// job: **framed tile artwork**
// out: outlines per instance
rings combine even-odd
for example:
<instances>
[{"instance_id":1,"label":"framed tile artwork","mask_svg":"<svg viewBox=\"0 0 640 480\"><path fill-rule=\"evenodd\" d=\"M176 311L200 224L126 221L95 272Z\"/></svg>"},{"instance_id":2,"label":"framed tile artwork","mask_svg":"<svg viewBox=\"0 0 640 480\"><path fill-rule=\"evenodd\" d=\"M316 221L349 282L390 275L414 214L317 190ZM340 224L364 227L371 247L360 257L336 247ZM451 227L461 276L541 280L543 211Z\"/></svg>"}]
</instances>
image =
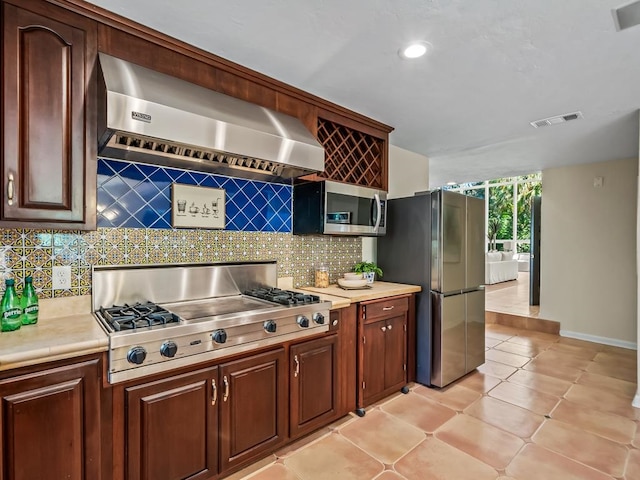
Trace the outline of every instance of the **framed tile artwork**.
<instances>
[{"instance_id":1,"label":"framed tile artwork","mask_svg":"<svg viewBox=\"0 0 640 480\"><path fill-rule=\"evenodd\" d=\"M171 215L173 228L190 228L221 229L225 229L225 206L226 198L224 189L196 186L173 183L171 191Z\"/></svg>"}]
</instances>

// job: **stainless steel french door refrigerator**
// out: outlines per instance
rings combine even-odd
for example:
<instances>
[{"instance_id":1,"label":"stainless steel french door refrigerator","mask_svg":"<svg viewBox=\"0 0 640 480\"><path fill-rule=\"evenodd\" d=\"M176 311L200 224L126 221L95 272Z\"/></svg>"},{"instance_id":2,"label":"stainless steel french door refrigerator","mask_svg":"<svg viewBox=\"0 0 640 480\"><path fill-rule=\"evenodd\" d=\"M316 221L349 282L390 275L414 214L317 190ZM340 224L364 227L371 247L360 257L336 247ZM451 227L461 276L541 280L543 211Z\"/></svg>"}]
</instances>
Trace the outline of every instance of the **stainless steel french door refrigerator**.
<instances>
[{"instance_id":1,"label":"stainless steel french door refrigerator","mask_svg":"<svg viewBox=\"0 0 640 480\"><path fill-rule=\"evenodd\" d=\"M377 258L386 280L420 285L422 289L416 300L416 380L422 384L443 387L484 363L484 304L484 200L446 191L436 190L411 197L387 200L387 235L378 239Z\"/></svg>"}]
</instances>

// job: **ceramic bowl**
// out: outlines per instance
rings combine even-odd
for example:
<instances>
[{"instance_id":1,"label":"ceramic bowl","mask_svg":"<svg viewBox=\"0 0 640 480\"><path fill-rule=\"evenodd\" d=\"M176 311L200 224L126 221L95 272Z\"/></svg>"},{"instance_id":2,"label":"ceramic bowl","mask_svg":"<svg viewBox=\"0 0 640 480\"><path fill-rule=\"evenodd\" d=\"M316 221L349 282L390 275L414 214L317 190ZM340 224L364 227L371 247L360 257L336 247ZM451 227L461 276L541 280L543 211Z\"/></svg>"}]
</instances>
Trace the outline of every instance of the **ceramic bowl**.
<instances>
[{"instance_id":1,"label":"ceramic bowl","mask_svg":"<svg viewBox=\"0 0 640 480\"><path fill-rule=\"evenodd\" d=\"M362 273L346 272L348 273L344 273L344 279L349 280L361 280L363 277Z\"/></svg>"},{"instance_id":2,"label":"ceramic bowl","mask_svg":"<svg viewBox=\"0 0 640 480\"><path fill-rule=\"evenodd\" d=\"M339 278L337 281L340 286L348 288L354 288L363 287L367 284L367 280L365 279L352 279L354 280L343 278Z\"/></svg>"}]
</instances>

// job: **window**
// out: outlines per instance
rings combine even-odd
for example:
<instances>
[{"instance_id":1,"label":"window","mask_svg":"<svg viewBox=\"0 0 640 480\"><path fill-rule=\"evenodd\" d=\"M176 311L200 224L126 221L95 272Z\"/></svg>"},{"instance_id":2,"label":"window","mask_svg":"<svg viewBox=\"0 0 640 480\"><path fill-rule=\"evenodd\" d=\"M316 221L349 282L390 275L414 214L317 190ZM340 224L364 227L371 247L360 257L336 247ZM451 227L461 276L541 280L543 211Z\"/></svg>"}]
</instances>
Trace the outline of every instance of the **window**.
<instances>
[{"instance_id":1,"label":"window","mask_svg":"<svg viewBox=\"0 0 640 480\"><path fill-rule=\"evenodd\" d=\"M444 187L448 190L460 192L466 195L478 198L489 199L485 209L486 225L489 219L498 218L500 227L496 235L496 246L497 250L503 250L505 246L515 246L517 252L530 252L531 211L532 197L541 195L542 189L541 176L540 172L528 175L517 177L495 179L484 182L476 182ZM489 238L487 238L487 249L489 244Z\"/></svg>"}]
</instances>

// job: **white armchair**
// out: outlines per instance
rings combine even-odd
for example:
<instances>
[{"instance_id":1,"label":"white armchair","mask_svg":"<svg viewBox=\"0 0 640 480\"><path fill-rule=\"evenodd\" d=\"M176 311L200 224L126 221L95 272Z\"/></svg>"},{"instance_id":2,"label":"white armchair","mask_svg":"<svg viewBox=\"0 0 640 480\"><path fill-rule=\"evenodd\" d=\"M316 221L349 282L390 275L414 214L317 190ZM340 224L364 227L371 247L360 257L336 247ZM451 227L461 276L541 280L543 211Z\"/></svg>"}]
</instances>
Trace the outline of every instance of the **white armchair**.
<instances>
[{"instance_id":1,"label":"white armchair","mask_svg":"<svg viewBox=\"0 0 640 480\"><path fill-rule=\"evenodd\" d=\"M530 253L521 253L517 255L518 267L518 271L525 272L529 272L530 266Z\"/></svg>"}]
</instances>

